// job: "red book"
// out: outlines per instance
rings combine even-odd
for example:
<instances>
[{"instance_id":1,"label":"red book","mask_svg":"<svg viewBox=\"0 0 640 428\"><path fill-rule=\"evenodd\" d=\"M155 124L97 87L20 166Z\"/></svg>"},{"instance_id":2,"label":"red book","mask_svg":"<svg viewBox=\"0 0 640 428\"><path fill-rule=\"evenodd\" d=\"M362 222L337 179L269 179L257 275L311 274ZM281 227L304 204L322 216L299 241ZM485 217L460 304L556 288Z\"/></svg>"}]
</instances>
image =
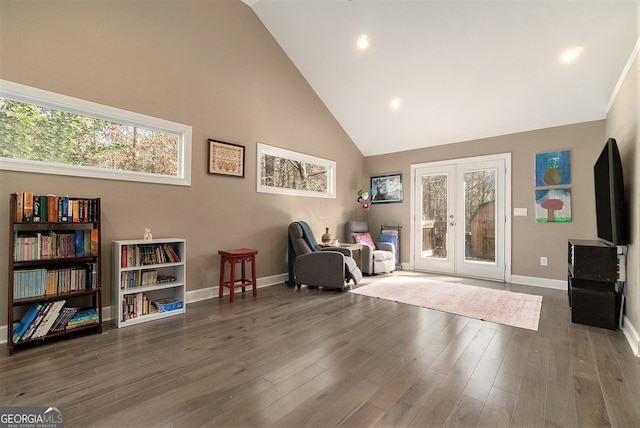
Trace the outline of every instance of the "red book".
<instances>
[{"instance_id":1,"label":"red book","mask_svg":"<svg viewBox=\"0 0 640 428\"><path fill-rule=\"evenodd\" d=\"M47 214L47 221L50 222L57 222L58 220L58 197L54 195L48 195L47 198L47 203L48 207Z\"/></svg>"}]
</instances>

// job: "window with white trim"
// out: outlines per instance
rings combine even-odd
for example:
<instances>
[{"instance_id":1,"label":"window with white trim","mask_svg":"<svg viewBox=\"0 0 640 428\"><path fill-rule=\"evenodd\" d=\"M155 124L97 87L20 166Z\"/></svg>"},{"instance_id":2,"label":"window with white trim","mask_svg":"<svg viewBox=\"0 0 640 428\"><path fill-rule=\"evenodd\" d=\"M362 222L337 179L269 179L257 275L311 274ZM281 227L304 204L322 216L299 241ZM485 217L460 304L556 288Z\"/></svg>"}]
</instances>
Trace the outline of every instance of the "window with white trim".
<instances>
[{"instance_id":1,"label":"window with white trim","mask_svg":"<svg viewBox=\"0 0 640 428\"><path fill-rule=\"evenodd\" d=\"M0 169L41 173L181 185L190 185L191 149L191 127L185 125L74 98L6 81L0 80Z\"/></svg>"},{"instance_id":2,"label":"window with white trim","mask_svg":"<svg viewBox=\"0 0 640 428\"><path fill-rule=\"evenodd\" d=\"M292 151L258 143L257 148L257 192L328 198L336 198L336 162Z\"/></svg>"}]
</instances>

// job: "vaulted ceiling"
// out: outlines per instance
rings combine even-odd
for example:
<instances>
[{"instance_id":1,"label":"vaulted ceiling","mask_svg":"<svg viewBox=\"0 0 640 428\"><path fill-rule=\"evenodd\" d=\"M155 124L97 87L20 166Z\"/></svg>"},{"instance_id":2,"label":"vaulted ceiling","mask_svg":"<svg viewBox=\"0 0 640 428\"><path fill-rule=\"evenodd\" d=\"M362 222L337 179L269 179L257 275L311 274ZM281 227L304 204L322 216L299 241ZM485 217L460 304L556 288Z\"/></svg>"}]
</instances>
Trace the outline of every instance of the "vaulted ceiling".
<instances>
[{"instance_id":1,"label":"vaulted ceiling","mask_svg":"<svg viewBox=\"0 0 640 428\"><path fill-rule=\"evenodd\" d=\"M366 0L242 0L249 5L364 155L368 156L507 134L605 118L612 94L638 39L638 3L634 0L549 1L501 0L496 1ZM566 63L562 58L568 49L574 49L578 57ZM369 45L362 50L357 44L364 34Z\"/></svg>"}]
</instances>

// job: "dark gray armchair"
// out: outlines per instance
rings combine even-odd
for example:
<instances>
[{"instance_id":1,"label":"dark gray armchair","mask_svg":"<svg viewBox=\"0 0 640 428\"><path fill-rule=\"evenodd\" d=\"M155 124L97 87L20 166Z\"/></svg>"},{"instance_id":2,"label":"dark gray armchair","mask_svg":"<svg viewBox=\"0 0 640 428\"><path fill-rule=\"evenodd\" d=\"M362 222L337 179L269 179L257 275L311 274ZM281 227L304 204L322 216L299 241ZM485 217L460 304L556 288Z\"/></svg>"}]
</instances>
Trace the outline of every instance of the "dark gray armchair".
<instances>
[{"instance_id":1,"label":"dark gray armchair","mask_svg":"<svg viewBox=\"0 0 640 428\"><path fill-rule=\"evenodd\" d=\"M362 278L362 274L351 254L351 250L339 247L319 247L305 222L295 222L290 224L288 228L289 242L289 285L294 284L299 287L303 284L310 286L319 286L327 288L335 288L343 290L351 279L356 285Z\"/></svg>"},{"instance_id":2,"label":"dark gray armchair","mask_svg":"<svg viewBox=\"0 0 640 428\"><path fill-rule=\"evenodd\" d=\"M363 245L362 262L362 272L366 274L371 275L382 273L389 273L395 271L395 247L392 243L384 242L372 242L376 249L373 249L367 245ZM368 222L362 221L352 221L347 222L345 226L345 234L347 243L356 243L354 234L369 234Z\"/></svg>"}]
</instances>

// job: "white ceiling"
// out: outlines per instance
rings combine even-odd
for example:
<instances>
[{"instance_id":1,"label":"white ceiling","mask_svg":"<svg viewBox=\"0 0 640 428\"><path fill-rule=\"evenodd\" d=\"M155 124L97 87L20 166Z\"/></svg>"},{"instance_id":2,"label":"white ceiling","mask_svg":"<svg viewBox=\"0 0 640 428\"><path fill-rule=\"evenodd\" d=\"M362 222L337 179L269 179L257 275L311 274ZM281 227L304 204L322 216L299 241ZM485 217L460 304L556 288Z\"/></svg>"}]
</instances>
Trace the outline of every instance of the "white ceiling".
<instances>
[{"instance_id":1,"label":"white ceiling","mask_svg":"<svg viewBox=\"0 0 640 428\"><path fill-rule=\"evenodd\" d=\"M334 0L242 0L250 6L364 155L368 156L526 131L605 118L611 96L637 40L637 1L581 0L528 1ZM570 65L559 60L564 50L581 46L583 54ZM355 46L360 34L368 35L370 47L364 51ZM396 110L389 108L392 98L401 99L401 106Z\"/></svg>"}]
</instances>

